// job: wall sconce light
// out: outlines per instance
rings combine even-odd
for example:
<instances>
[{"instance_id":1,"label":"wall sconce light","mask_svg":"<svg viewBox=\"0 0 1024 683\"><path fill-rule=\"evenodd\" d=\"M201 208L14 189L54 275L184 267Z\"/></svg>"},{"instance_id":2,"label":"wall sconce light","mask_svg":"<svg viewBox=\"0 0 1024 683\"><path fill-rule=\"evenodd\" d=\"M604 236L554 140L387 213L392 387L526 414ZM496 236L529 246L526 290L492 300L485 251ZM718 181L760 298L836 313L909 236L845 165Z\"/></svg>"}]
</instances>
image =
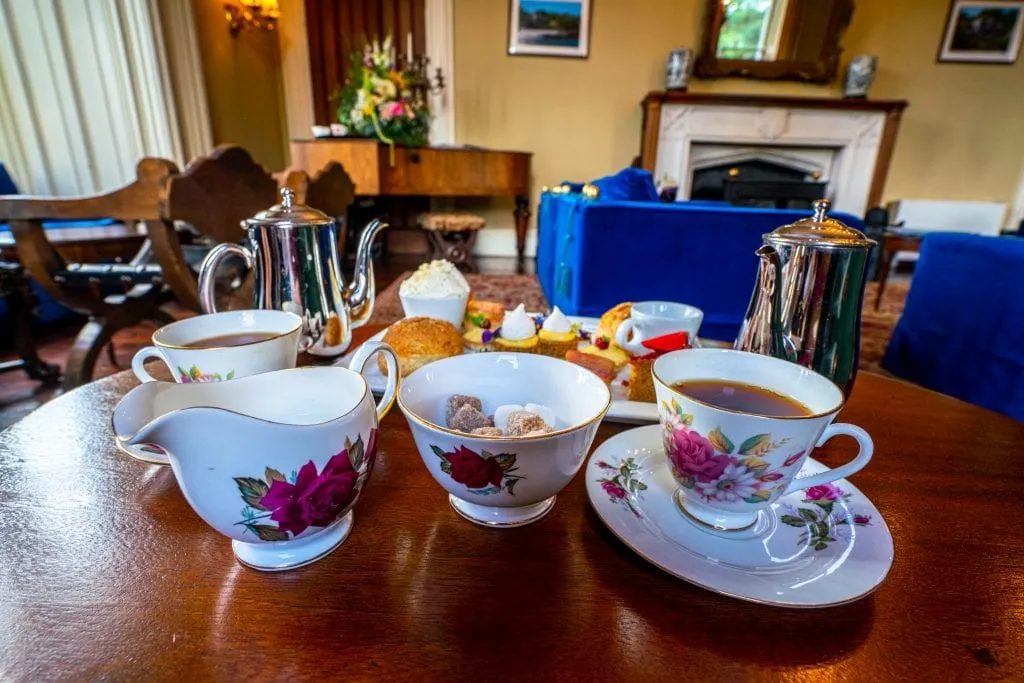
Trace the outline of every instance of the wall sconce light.
<instances>
[{"instance_id":1,"label":"wall sconce light","mask_svg":"<svg viewBox=\"0 0 1024 683\"><path fill-rule=\"evenodd\" d=\"M225 13L231 35L236 36L243 29L270 31L276 30L280 12L278 0L238 0L238 2L228 2L224 4Z\"/></svg>"}]
</instances>

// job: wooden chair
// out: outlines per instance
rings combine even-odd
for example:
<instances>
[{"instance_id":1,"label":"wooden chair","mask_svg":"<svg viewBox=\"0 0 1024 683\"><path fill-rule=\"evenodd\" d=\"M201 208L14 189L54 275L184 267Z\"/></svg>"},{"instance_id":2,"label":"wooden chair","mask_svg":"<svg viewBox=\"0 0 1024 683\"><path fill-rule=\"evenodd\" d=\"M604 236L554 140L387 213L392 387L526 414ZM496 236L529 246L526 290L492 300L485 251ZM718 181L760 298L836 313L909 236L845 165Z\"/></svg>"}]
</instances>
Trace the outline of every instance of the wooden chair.
<instances>
[{"instance_id":1,"label":"wooden chair","mask_svg":"<svg viewBox=\"0 0 1024 683\"><path fill-rule=\"evenodd\" d=\"M158 307L164 295L159 268L138 264L69 264L48 239L43 227L43 221L113 219L122 223L158 224L160 196L167 182L178 171L173 162L155 158L143 158L136 167L136 179L125 187L106 194L86 197L62 198L11 196L0 198L0 222L9 222L14 236L19 259L30 276L59 303L90 318L75 339L67 360L63 383L66 390L90 381L100 350L109 344L113 333L149 318L163 324L173 319ZM125 292L111 295L107 293L111 285L122 285Z\"/></svg>"},{"instance_id":2,"label":"wooden chair","mask_svg":"<svg viewBox=\"0 0 1024 683\"><path fill-rule=\"evenodd\" d=\"M279 181L296 191L296 199L334 216L344 216L354 198L354 184L339 164L331 163L312 180L301 171L286 171L273 176L254 161L247 151L237 146L220 146L208 156L195 159L168 183L161 199L161 222L149 227L154 256L163 268L165 281L171 288L182 305L195 311L201 311L196 270L186 257L174 226L176 221L187 223L209 243L238 242L246 236L240 222L279 202ZM251 278L232 294L237 306L252 306Z\"/></svg>"}]
</instances>

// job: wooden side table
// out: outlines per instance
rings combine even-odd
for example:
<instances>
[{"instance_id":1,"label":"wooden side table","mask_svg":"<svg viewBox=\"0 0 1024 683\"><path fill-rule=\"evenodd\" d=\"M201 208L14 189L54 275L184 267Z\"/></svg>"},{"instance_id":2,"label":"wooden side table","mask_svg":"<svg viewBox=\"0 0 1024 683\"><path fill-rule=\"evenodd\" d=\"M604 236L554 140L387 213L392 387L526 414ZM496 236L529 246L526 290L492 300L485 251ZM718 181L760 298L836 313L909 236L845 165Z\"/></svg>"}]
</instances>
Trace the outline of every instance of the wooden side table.
<instances>
[{"instance_id":1,"label":"wooden side table","mask_svg":"<svg viewBox=\"0 0 1024 683\"><path fill-rule=\"evenodd\" d=\"M878 289L875 304L875 311L879 309L891 267L892 255L900 251L919 252L923 236L919 234L914 235L891 232L887 232L883 235L880 256L880 275Z\"/></svg>"}]
</instances>

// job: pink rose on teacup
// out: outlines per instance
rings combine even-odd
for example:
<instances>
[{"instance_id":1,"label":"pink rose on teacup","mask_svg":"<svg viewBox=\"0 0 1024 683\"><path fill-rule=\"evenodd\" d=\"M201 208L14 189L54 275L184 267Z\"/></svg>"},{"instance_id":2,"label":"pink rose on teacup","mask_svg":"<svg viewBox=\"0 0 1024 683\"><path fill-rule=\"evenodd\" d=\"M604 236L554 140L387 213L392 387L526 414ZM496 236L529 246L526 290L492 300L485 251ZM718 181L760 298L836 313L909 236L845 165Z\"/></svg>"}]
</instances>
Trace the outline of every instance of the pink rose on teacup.
<instances>
[{"instance_id":1,"label":"pink rose on teacup","mask_svg":"<svg viewBox=\"0 0 1024 683\"><path fill-rule=\"evenodd\" d=\"M842 490L830 483L809 487L805 492L806 499L811 500L819 500L834 501L840 499L843 495Z\"/></svg>"},{"instance_id":2,"label":"pink rose on teacup","mask_svg":"<svg viewBox=\"0 0 1024 683\"><path fill-rule=\"evenodd\" d=\"M675 476L705 482L711 482L719 477L729 463L729 457L717 455L711 443L697 432L683 428L674 429L666 436L665 443L671 465Z\"/></svg>"}]
</instances>

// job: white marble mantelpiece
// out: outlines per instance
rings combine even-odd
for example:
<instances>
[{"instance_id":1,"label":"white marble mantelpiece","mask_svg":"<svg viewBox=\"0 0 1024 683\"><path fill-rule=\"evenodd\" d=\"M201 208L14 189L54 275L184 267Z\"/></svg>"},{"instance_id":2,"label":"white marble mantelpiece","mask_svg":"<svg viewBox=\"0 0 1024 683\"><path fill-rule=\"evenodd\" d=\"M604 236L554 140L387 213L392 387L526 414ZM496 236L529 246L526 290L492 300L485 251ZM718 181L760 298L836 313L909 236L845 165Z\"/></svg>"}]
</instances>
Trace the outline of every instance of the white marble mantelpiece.
<instances>
[{"instance_id":1,"label":"white marble mantelpiece","mask_svg":"<svg viewBox=\"0 0 1024 683\"><path fill-rule=\"evenodd\" d=\"M868 208L879 203L901 113L905 103L796 98L763 98L675 93L652 93L645 101L645 126L641 162L659 181L666 176L679 182L679 199L689 199L693 171L710 166L753 159L762 159L817 174L827 185L827 192L836 210L863 216Z\"/></svg>"}]
</instances>

